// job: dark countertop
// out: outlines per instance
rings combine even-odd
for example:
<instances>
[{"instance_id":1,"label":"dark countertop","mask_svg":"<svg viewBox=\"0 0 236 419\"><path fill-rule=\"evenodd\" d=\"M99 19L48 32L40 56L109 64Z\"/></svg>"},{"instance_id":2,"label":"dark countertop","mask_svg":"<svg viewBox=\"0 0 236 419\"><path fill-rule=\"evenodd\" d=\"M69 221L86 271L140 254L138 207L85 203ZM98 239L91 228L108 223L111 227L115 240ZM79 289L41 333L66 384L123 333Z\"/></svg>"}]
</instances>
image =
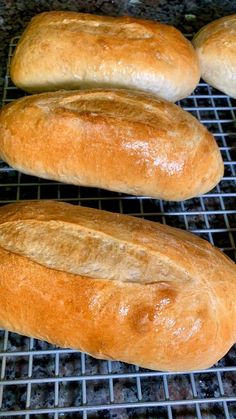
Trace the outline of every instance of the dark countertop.
<instances>
[{"instance_id":1,"label":"dark countertop","mask_svg":"<svg viewBox=\"0 0 236 419\"><path fill-rule=\"evenodd\" d=\"M0 0L0 37L1 41L0 48L0 94L2 98L1 90L3 85L6 68L6 64L9 42L12 37L21 33L28 22L36 14L44 11L53 10L69 10L92 13L112 15L128 15L150 19L157 20L174 25L185 33L192 33L196 31L205 24L215 19L232 13L236 13L236 2L229 0L174 0L170 1L164 0L112 0L108 1L98 0L91 0L87 1L77 0L56 0L52 1L42 0L37 1L9 0Z\"/></svg>"}]
</instances>

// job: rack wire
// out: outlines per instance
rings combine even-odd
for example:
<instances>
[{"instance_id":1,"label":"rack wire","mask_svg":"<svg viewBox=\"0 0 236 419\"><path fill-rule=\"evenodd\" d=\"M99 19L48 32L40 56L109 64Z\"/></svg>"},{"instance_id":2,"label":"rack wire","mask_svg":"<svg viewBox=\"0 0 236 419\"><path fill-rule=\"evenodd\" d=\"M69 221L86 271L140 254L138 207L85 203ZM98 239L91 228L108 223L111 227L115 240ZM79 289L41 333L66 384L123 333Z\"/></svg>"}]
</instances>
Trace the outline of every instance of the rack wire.
<instances>
[{"instance_id":1,"label":"rack wire","mask_svg":"<svg viewBox=\"0 0 236 419\"><path fill-rule=\"evenodd\" d=\"M236 346L216 365L212 369L188 373L171 373L154 372L119 362L99 361L78 351L61 349L37 340L0 330L0 417L37 418L134 418L227 418L236 418ZM236 261L235 233L236 229L236 138L235 122L236 101L201 82L193 94L179 103L186 110L193 114L213 133L221 151L224 160L225 172L223 179L216 188L203 196L182 202L176 203L109 192L101 189L78 187L45 180L17 172L5 163L0 161L0 205L24 199L54 199L150 219L189 230L213 243ZM9 63L18 38L13 38L10 45L3 99L3 105L25 94L12 84L9 75Z\"/></svg>"}]
</instances>

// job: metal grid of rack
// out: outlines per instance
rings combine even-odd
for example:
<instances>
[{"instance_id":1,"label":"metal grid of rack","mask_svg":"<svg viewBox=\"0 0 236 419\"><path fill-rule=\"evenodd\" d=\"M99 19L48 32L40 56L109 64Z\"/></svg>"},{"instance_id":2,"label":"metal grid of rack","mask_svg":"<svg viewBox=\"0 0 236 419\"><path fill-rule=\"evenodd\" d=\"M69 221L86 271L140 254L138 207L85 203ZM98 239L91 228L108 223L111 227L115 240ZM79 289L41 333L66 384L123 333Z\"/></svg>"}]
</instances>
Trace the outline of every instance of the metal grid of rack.
<instances>
[{"instance_id":1,"label":"metal grid of rack","mask_svg":"<svg viewBox=\"0 0 236 419\"><path fill-rule=\"evenodd\" d=\"M99 361L77 351L60 349L46 343L8 332L0 329L0 417L37 418L81 418L180 418L236 418L236 346L216 365L212 369L191 373L168 373L154 372L119 362ZM179 103L186 110L192 113L213 133L222 153L225 166L225 174L220 184L213 190L203 196L177 203L155 200L145 197L137 197L105 191L100 189L78 187L40 179L19 173L0 161L0 205L19 200L32 199L53 199L146 218L189 230L203 237L220 248L236 261L235 231L236 226L236 101L201 82L193 94ZM10 45L8 64L4 90L3 105L23 95L12 83L9 76L9 62L18 39L14 38Z\"/></svg>"}]
</instances>

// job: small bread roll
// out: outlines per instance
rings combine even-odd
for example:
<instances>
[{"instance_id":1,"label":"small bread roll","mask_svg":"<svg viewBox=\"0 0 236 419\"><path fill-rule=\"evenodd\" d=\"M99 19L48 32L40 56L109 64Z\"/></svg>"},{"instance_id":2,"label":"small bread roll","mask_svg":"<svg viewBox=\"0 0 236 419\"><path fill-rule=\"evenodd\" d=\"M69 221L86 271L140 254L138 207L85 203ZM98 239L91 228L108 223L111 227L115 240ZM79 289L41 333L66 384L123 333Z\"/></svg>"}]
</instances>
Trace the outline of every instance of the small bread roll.
<instances>
[{"instance_id":1,"label":"small bread roll","mask_svg":"<svg viewBox=\"0 0 236 419\"><path fill-rule=\"evenodd\" d=\"M200 62L202 78L208 83L219 90L236 99L236 14L233 15L227 16L212 22L201 29L195 36L193 40L193 44L195 47Z\"/></svg>"},{"instance_id":2,"label":"small bread roll","mask_svg":"<svg viewBox=\"0 0 236 419\"><path fill-rule=\"evenodd\" d=\"M221 252L206 241L187 232L142 219L53 201L36 201L13 204L0 208L0 328L45 340L62 347L71 347L88 353L97 358L119 360L157 370L189 371L212 366L229 350L236 340L236 268L234 263Z\"/></svg>"},{"instance_id":3,"label":"small bread roll","mask_svg":"<svg viewBox=\"0 0 236 419\"><path fill-rule=\"evenodd\" d=\"M40 94L21 98L3 108L0 115L0 154L3 160L21 172L45 178L83 186L96 187L136 195L143 195L174 201L184 200L211 190L220 180L223 174L223 161L218 147L213 137L197 119L174 104L143 93L120 90L99 90L67 92L63 91Z\"/></svg>"},{"instance_id":4,"label":"small bread roll","mask_svg":"<svg viewBox=\"0 0 236 419\"><path fill-rule=\"evenodd\" d=\"M196 54L190 42L174 27L155 22L127 17L110 17L71 12L47 12L34 17L20 39L11 63L10 71L12 80L18 87L31 93L63 89L94 88L124 88L141 90L152 93L171 101L175 101L187 96L195 89L200 77L200 69Z\"/></svg>"}]
</instances>

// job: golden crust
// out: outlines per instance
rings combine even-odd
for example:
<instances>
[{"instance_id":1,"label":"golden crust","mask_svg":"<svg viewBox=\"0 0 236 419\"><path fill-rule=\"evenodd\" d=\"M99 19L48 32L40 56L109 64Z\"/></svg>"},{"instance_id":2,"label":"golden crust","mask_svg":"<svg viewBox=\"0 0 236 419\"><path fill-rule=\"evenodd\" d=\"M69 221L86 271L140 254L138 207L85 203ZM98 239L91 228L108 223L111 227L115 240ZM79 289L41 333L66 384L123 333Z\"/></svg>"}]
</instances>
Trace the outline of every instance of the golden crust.
<instances>
[{"instance_id":1,"label":"golden crust","mask_svg":"<svg viewBox=\"0 0 236 419\"><path fill-rule=\"evenodd\" d=\"M72 347L86 352L97 358L120 360L153 369L180 371L197 369L209 367L217 361L230 349L236 338L236 311L235 307L236 289L236 273L235 264L209 243L186 232L156 223L122 215L50 201L46 202L38 201L8 205L0 209L0 309L0 327L23 334L45 340L64 347ZM133 249L138 245L144 249L149 260L154 252L161 267L153 277L153 282L144 284L141 278L132 282L114 278L91 278L92 265L89 266L88 275L84 276L70 273L63 259L70 261L70 234L66 238L62 231L62 225L68 225L72 235L76 228L86 228L86 237L88 249L94 259L93 263L97 266L98 260L115 272L115 266L109 265L108 260L103 258L104 247L100 244L101 256L96 253L95 245L91 240L91 234L95 232L104 244L107 240L119 242L121 246L128 242ZM24 246L30 233L29 221L39 223L38 240L32 242L30 252ZM55 240L61 250L55 253L54 263L63 265L61 270L46 267L45 261L55 247ZM128 253L125 249L124 255L120 255L124 276L130 268ZM49 244L47 239L48 227L52 220L58 228L56 234ZM26 236L24 241L16 233L19 228ZM78 245L78 253L80 253L79 238L74 235L74 243ZM109 258L116 257L116 250L110 249ZM39 255L36 263L32 258L32 253ZM19 245L23 248L25 253L20 255ZM141 265L145 263L142 259L137 262ZM84 253L78 256L83 261Z\"/></svg>"},{"instance_id":2,"label":"golden crust","mask_svg":"<svg viewBox=\"0 0 236 419\"><path fill-rule=\"evenodd\" d=\"M192 116L177 106L158 98L138 92L115 90L97 90L87 91L65 92L64 91L24 97L3 108L0 115L0 156L13 167L25 173L69 183L97 187L137 195L145 195L170 200L182 200L207 192L217 184L223 175L223 162L217 145L212 135Z\"/></svg>"},{"instance_id":3,"label":"golden crust","mask_svg":"<svg viewBox=\"0 0 236 419\"><path fill-rule=\"evenodd\" d=\"M110 87L136 89L154 93L170 101L174 101L187 96L195 89L200 77L200 71L196 54L189 41L175 28L164 24L127 17L112 17L100 16L70 12L45 12L34 17L22 36L19 42L11 64L11 78L17 86L31 93L64 89L92 88L101 87L106 88Z\"/></svg>"},{"instance_id":4,"label":"golden crust","mask_svg":"<svg viewBox=\"0 0 236 419\"><path fill-rule=\"evenodd\" d=\"M219 90L235 98L236 98L236 14L227 16L214 21L202 28L195 36L193 40L193 44L195 47L200 62L202 78L208 83Z\"/></svg>"}]
</instances>

